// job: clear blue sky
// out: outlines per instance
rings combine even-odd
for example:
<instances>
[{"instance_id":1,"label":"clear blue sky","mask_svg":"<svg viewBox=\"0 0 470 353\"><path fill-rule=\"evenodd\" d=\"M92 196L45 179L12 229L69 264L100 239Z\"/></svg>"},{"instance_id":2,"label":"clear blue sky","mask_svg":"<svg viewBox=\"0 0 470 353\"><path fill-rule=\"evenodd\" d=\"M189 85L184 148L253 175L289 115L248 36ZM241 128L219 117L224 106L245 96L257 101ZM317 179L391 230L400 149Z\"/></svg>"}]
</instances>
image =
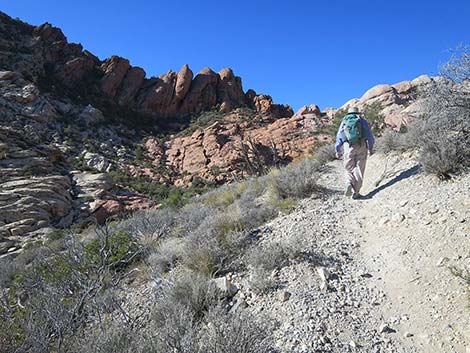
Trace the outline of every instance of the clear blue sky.
<instances>
[{"instance_id":1,"label":"clear blue sky","mask_svg":"<svg viewBox=\"0 0 470 353\"><path fill-rule=\"evenodd\" d=\"M318 104L322 108L339 106L349 99L361 95L373 85L412 79L422 74L436 74L440 63L448 58L448 49L470 42L470 0L394 0L347 1L331 0L324 1L292 0L288 1L248 0L229 1L217 0L184 1L172 0L93 0L70 1L66 0L11 0L2 2L0 10L35 25L48 21L62 29L70 41L82 43L84 47L102 59L114 54L129 58L132 64L145 68L147 76L156 75L172 70L176 71L187 62L195 73L207 65L216 71L230 66L243 80L244 89L252 88L257 91L272 95L276 102L292 105L295 110L306 104Z\"/></svg>"}]
</instances>

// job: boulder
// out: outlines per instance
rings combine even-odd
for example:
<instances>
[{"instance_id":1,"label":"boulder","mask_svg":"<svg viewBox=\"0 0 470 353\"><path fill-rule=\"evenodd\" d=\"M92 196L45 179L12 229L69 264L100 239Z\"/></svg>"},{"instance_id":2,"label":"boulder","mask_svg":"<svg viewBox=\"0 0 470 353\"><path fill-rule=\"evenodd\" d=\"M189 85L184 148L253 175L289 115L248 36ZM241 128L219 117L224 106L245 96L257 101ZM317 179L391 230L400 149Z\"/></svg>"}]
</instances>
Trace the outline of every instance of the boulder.
<instances>
[{"instance_id":1,"label":"boulder","mask_svg":"<svg viewBox=\"0 0 470 353\"><path fill-rule=\"evenodd\" d=\"M105 118L100 110L95 108L91 105L89 103L89 105L85 107L82 111L78 117L88 125L97 125L95 124L101 123L105 121Z\"/></svg>"},{"instance_id":2,"label":"boulder","mask_svg":"<svg viewBox=\"0 0 470 353\"><path fill-rule=\"evenodd\" d=\"M103 156L99 154L90 152L86 152L83 157L83 159L88 167L92 168L100 172L109 172L110 169L112 165L110 161L108 160Z\"/></svg>"},{"instance_id":3,"label":"boulder","mask_svg":"<svg viewBox=\"0 0 470 353\"><path fill-rule=\"evenodd\" d=\"M21 76L17 73L13 71L0 71L0 81L8 81L13 80Z\"/></svg>"}]
</instances>

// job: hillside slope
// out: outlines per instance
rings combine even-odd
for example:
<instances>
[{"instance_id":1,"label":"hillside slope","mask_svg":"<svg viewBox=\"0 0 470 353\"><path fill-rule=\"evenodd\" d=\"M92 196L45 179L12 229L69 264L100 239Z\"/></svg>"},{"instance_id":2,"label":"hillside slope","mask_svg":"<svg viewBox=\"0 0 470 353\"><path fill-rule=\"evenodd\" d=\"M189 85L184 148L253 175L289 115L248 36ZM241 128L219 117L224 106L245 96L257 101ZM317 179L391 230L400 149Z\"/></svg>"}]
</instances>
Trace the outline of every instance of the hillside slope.
<instances>
[{"instance_id":1,"label":"hillside slope","mask_svg":"<svg viewBox=\"0 0 470 353\"><path fill-rule=\"evenodd\" d=\"M343 174L341 162L337 161L329 164L329 171L322 175L320 183L332 190L332 194L324 199L306 199L295 212L270 222L261 232L261 242L275 244L295 240L309 256L304 259L294 261L273 275L281 285L273 294L252 297L248 289L245 294L256 312L264 312L281 322L276 334L278 346L285 352L341 352L354 351L379 352L467 352L470 347L470 316L468 312L468 294L463 280L452 274L451 268L470 269L470 203L470 176L466 175L448 183L439 182L431 176L422 174L411 156L392 156L374 155L369 161L366 172L365 199L356 202L342 197ZM378 187L376 181L382 181Z\"/></svg>"}]
</instances>

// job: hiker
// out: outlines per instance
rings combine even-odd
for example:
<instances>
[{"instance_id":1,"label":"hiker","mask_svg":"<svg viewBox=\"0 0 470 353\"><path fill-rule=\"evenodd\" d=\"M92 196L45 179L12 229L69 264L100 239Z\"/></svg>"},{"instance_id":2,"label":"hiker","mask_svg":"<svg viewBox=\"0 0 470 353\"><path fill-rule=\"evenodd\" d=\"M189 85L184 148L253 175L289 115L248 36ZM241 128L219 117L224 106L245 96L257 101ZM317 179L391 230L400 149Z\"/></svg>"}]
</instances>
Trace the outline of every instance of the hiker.
<instances>
[{"instance_id":1,"label":"hiker","mask_svg":"<svg viewBox=\"0 0 470 353\"><path fill-rule=\"evenodd\" d=\"M363 196L359 193L363 183L364 174L368 151L371 156L374 152L374 138L371 130L369 124L366 119L362 117L357 107L352 107L348 109L347 114L343 119L337 132L335 148L336 154L336 158L341 159L341 146L344 150L343 157L343 162L346 172L346 187L345 196L349 197L352 195L352 199L359 199Z\"/></svg>"}]
</instances>

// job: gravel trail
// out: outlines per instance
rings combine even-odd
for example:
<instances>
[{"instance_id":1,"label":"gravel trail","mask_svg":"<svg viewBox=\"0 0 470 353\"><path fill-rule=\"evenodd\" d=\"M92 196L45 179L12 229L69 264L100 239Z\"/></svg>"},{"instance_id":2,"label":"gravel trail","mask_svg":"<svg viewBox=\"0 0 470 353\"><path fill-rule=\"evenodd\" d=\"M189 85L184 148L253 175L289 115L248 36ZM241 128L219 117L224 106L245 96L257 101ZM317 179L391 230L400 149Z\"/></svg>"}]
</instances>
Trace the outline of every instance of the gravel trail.
<instances>
[{"instance_id":1,"label":"gravel trail","mask_svg":"<svg viewBox=\"0 0 470 353\"><path fill-rule=\"evenodd\" d=\"M469 205L470 178L466 175L452 183L440 183L420 172L412 156L391 157L375 156L370 158L366 173L366 184L363 190L368 196L363 200L345 199L342 194L343 176L341 162L337 161L330 163L318 182L330 191L324 197L305 200L292 213L275 219L260 230L260 242L292 243L301 244L302 254L280 270L271 273L279 285L275 291L262 295L253 293L247 285L240 284L242 295L254 312L266 314L278 323L274 335L280 352L459 352L466 353L470 351L470 325L464 281L451 273L450 268L470 268Z\"/></svg>"}]
</instances>

